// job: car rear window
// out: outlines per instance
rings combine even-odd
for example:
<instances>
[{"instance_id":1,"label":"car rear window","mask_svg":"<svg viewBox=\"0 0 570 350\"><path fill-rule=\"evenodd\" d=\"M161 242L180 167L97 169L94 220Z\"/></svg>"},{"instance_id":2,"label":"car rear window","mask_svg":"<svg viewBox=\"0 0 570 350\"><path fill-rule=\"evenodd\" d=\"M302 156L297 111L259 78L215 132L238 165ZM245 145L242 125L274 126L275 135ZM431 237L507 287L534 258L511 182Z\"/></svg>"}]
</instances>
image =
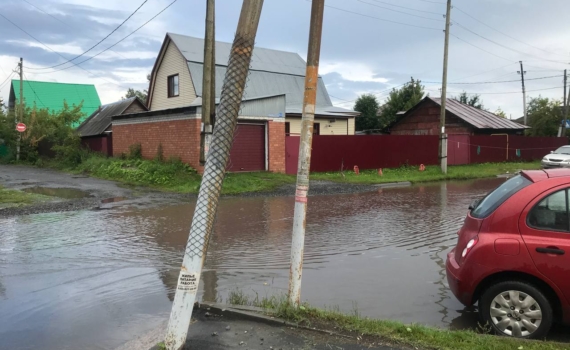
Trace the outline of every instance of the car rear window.
<instances>
[{"instance_id":1,"label":"car rear window","mask_svg":"<svg viewBox=\"0 0 570 350\"><path fill-rule=\"evenodd\" d=\"M517 175L504 183L491 192L471 211L471 215L475 218L484 218L488 216L497 209L500 205L517 192L531 184L532 182L526 178L520 175Z\"/></svg>"}]
</instances>

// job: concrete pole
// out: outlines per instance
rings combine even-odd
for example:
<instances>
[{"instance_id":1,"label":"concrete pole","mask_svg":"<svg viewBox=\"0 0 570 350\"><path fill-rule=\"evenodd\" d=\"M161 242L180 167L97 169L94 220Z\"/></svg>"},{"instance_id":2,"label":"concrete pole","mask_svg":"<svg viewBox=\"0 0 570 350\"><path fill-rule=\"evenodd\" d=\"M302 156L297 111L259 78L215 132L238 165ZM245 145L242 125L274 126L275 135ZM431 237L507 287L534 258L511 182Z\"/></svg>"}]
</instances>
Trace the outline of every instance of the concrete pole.
<instances>
[{"instance_id":1,"label":"concrete pole","mask_svg":"<svg viewBox=\"0 0 570 350\"><path fill-rule=\"evenodd\" d=\"M528 126L527 114L526 93L525 87L524 76L526 73L524 70L522 61L520 61L520 70L522 86L523 100L524 123L524 125Z\"/></svg>"},{"instance_id":2,"label":"concrete pole","mask_svg":"<svg viewBox=\"0 0 570 350\"><path fill-rule=\"evenodd\" d=\"M23 111L24 106L23 99L24 101L23 90L23 58L20 58L19 67L20 86L19 97L19 122L23 122L23 118L24 110ZM18 132L18 135L16 149L16 160L19 161L20 157L21 132Z\"/></svg>"},{"instance_id":3,"label":"concrete pole","mask_svg":"<svg viewBox=\"0 0 570 350\"><path fill-rule=\"evenodd\" d=\"M566 92L568 84L568 76L567 74L568 72L565 68L564 73L564 95L563 99L564 103L564 120L562 123L562 131L560 134L561 137L566 137L566 122L568 119L568 102L570 102L566 96Z\"/></svg>"},{"instance_id":4,"label":"concrete pole","mask_svg":"<svg viewBox=\"0 0 570 350\"><path fill-rule=\"evenodd\" d=\"M441 171L445 174L447 174L447 141L446 143L447 136L445 133L445 126L446 124L445 119L446 111L447 89L448 64L449 46L450 27L451 7L451 0L447 0L446 24L445 31L444 60L443 71L442 88L441 101L440 124L439 153L441 164Z\"/></svg>"},{"instance_id":5,"label":"concrete pole","mask_svg":"<svg viewBox=\"0 0 570 350\"><path fill-rule=\"evenodd\" d=\"M200 155L200 164L205 165L207 154L210 146L213 129L213 121L215 114L215 0L207 0L207 5L205 25L204 55L203 72L202 97L202 119L201 132Z\"/></svg>"},{"instance_id":6,"label":"concrete pole","mask_svg":"<svg viewBox=\"0 0 570 350\"><path fill-rule=\"evenodd\" d=\"M234 41L230 52L230 56L222 90L222 94L218 110L218 117L202 180L188 240L177 285L165 340L166 350L180 350L184 347L199 284L202 269L206 255L210 236L212 232L222 187L238 117L252 55L263 2L263 0L244 0Z\"/></svg>"},{"instance_id":7,"label":"concrete pole","mask_svg":"<svg viewBox=\"0 0 570 350\"><path fill-rule=\"evenodd\" d=\"M306 221L307 195L309 188L309 179L315 110L316 102L322 30L325 0L313 0L312 4L308 51L305 83L299 153L297 180L295 200L291 255L291 260L289 284L289 303L297 307L300 305L303 258Z\"/></svg>"}]
</instances>

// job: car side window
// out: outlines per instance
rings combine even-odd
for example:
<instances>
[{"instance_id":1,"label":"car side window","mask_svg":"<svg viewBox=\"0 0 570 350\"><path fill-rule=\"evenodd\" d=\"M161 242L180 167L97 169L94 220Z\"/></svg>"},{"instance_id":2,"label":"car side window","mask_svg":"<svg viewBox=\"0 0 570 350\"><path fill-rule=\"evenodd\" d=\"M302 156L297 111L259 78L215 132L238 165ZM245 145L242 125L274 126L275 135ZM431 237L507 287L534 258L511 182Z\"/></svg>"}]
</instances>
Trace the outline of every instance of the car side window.
<instances>
[{"instance_id":1,"label":"car side window","mask_svg":"<svg viewBox=\"0 0 570 350\"><path fill-rule=\"evenodd\" d=\"M551 194L540 201L530 212L527 217L527 222L530 227L540 230L555 231L563 231L567 232L570 230L569 223L568 190L566 189Z\"/></svg>"}]
</instances>

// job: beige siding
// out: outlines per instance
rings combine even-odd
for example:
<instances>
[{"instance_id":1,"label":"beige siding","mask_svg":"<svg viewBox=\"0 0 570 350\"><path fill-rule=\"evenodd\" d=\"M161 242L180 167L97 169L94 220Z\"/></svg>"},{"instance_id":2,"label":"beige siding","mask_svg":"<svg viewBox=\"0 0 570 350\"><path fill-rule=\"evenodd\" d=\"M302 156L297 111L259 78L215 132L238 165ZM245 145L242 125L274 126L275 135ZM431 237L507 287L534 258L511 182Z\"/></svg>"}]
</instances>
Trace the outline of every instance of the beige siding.
<instances>
[{"instance_id":1,"label":"beige siding","mask_svg":"<svg viewBox=\"0 0 570 350\"><path fill-rule=\"evenodd\" d=\"M174 44L169 43L161 63L158 69L155 81L150 108L152 111L187 106L191 104L196 98L195 90L190 75L186 60L184 58ZM179 96L168 98L167 77L175 74L179 74Z\"/></svg>"},{"instance_id":2,"label":"beige siding","mask_svg":"<svg viewBox=\"0 0 570 350\"><path fill-rule=\"evenodd\" d=\"M348 121L348 135L354 135L355 133L355 118L350 118Z\"/></svg>"},{"instance_id":3,"label":"beige siding","mask_svg":"<svg viewBox=\"0 0 570 350\"><path fill-rule=\"evenodd\" d=\"M345 119L326 119L316 118L315 123L320 123L320 135L347 135L347 126L349 131L348 135L354 135L354 118L349 121ZM287 117L285 121L290 123L290 134L300 134L301 130L301 118ZM352 134L350 132L351 123L352 121ZM336 121L330 124L330 120L334 120Z\"/></svg>"}]
</instances>

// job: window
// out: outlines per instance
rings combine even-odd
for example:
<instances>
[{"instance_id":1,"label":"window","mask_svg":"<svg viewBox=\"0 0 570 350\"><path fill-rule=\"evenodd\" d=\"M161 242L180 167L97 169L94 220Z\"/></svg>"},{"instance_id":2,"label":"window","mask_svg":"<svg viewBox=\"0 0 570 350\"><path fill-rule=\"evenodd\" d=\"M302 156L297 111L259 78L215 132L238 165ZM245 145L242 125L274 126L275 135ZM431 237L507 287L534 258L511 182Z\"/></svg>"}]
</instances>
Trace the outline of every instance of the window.
<instances>
[{"instance_id":1,"label":"window","mask_svg":"<svg viewBox=\"0 0 570 350\"><path fill-rule=\"evenodd\" d=\"M568 197L568 190L563 190L554 193L545 198L536 205L530 212L527 217L527 224L531 227L542 230L555 231L569 231Z\"/></svg>"},{"instance_id":2,"label":"window","mask_svg":"<svg viewBox=\"0 0 570 350\"><path fill-rule=\"evenodd\" d=\"M169 78L168 79L168 97L174 97L179 96L179 78L178 74L167 77Z\"/></svg>"},{"instance_id":3,"label":"window","mask_svg":"<svg viewBox=\"0 0 570 350\"><path fill-rule=\"evenodd\" d=\"M285 132L286 136L289 136L290 134L290 122L286 122L285 125Z\"/></svg>"},{"instance_id":4,"label":"window","mask_svg":"<svg viewBox=\"0 0 570 350\"><path fill-rule=\"evenodd\" d=\"M484 218L488 216L498 208L504 202L517 192L531 184L531 181L520 175L518 175L508 180L486 196L485 198L478 203L472 211L471 214L474 218Z\"/></svg>"},{"instance_id":5,"label":"window","mask_svg":"<svg viewBox=\"0 0 570 350\"><path fill-rule=\"evenodd\" d=\"M314 123L314 127L313 132L314 135L320 135L320 123Z\"/></svg>"}]
</instances>

